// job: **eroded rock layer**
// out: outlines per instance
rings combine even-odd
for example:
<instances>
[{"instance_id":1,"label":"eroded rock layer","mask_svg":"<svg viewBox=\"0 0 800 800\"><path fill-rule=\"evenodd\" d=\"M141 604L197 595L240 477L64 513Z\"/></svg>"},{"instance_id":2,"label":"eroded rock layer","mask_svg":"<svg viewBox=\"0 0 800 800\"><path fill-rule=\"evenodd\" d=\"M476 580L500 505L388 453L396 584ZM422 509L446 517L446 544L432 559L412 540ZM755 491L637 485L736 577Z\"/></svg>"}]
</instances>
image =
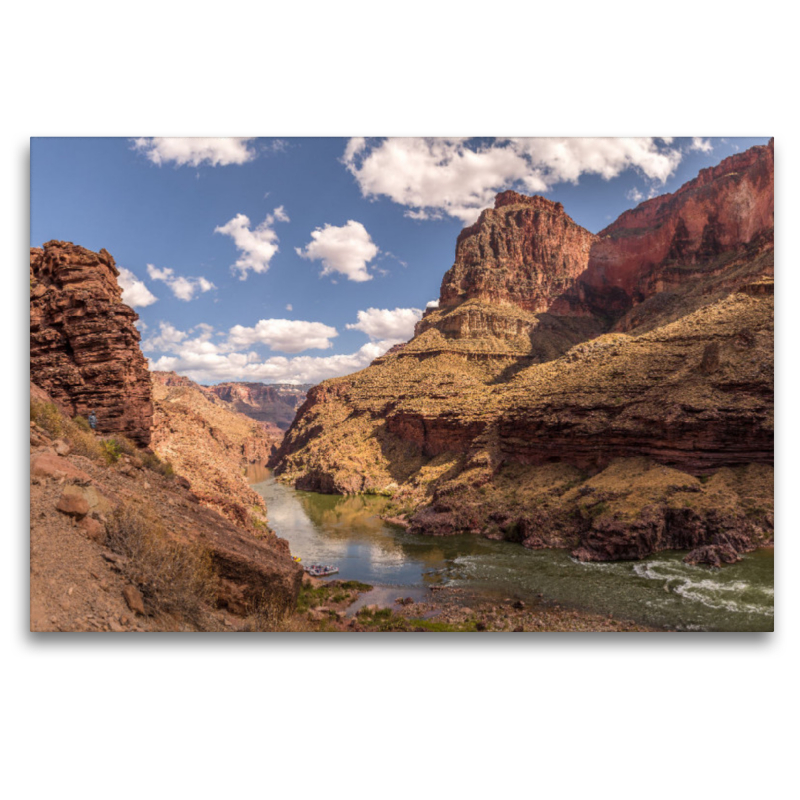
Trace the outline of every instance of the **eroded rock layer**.
<instances>
[{"instance_id":1,"label":"eroded rock layer","mask_svg":"<svg viewBox=\"0 0 800 800\"><path fill-rule=\"evenodd\" d=\"M646 203L623 216L597 237L578 227L556 203L507 192L458 238L455 263L443 280L439 308L429 311L417 326L415 338L353 375L324 382L310 391L273 462L277 472L301 488L329 492L379 491L394 495L397 515L419 533L441 534L468 531L538 546L568 547L584 559L639 558L657 549L712 546L740 551L771 540L773 432L772 144L728 159L672 194Z\"/></svg>"},{"instance_id":2,"label":"eroded rock layer","mask_svg":"<svg viewBox=\"0 0 800 800\"><path fill-rule=\"evenodd\" d=\"M105 250L96 253L68 242L50 241L41 248L30 248L30 374L33 381L44 389L71 415L87 416L94 409L99 432L124 434L143 446L149 443L153 412L150 380L146 362L139 347L140 336L134 325L139 316L122 301L114 258Z\"/></svg>"},{"instance_id":3,"label":"eroded rock layer","mask_svg":"<svg viewBox=\"0 0 800 800\"><path fill-rule=\"evenodd\" d=\"M170 461L178 472L188 480L193 491L203 504L252 532L264 527L266 511L263 498L250 487L244 475L244 469L249 465L264 466L281 436L270 435L262 424L231 410L213 394L186 378L173 373L156 371L152 373L155 408L152 447L159 456Z\"/></svg>"}]
</instances>

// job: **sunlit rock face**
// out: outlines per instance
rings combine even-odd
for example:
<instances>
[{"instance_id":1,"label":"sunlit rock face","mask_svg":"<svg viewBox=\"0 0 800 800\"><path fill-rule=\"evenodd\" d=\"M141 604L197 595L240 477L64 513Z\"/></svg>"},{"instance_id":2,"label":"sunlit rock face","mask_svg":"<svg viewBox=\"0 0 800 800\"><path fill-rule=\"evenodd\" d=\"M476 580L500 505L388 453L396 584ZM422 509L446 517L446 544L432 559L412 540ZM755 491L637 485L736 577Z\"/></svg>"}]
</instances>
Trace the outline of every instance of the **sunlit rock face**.
<instances>
[{"instance_id":1,"label":"sunlit rock face","mask_svg":"<svg viewBox=\"0 0 800 800\"><path fill-rule=\"evenodd\" d=\"M153 412L151 384L146 361L139 347L140 336L134 324L139 316L122 301L117 278L119 274L112 256L105 250L96 253L68 242L50 241L41 248L30 249L30 378L72 415L88 416L91 410L96 411L98 432L123 434L142 445L150 442Z\"/></svg>"}]
</instances>

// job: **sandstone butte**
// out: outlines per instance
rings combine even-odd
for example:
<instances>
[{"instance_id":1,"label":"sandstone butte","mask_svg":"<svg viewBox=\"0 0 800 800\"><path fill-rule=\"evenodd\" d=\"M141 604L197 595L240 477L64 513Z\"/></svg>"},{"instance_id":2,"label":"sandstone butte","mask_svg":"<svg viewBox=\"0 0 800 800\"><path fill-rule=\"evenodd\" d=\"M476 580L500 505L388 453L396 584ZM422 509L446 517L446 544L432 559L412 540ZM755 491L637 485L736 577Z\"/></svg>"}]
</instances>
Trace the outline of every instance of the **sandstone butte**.
<instances>
[{"instance_id":1,"label":"sandstone butte","mask_svg":"<svg viewBox=\"0 0 800 800\"><path fill-rule=\"evenodd\" d=\"M519 542L529 548L560 547L585 560L634 559L662 549L696 549L695 559L713 562L773 541L773 367L774 161L772 142L726 159L670 194L644 202L595 236L576 224L559 203L506 191L458 237L454 264L443 277L439 307L426 312L410 342L395 348L363 371L314 386L271 462L280 476L299 488L334 493L379 492L393 496L391 516L415 532L436 535L467 532Z\"/></svg>"},{"instance_id":2,"label":"sandstone butte","mask_svg":"<svg viewBox=\"0 0 800 800\"><path fill-rule=\"evenodd\" d=\"M92 410L96 411L99 433L122 434L144 446L150 442L153 408L147 363L139 347L140 336L134 325L139 316L122 301L117 278L119 274L112 256L105 250L96 253L68 242L50 241L41 248L30 248L30 376L32 381L47 392L68 415L87 417Z\"/></svg>"}]
</instances>

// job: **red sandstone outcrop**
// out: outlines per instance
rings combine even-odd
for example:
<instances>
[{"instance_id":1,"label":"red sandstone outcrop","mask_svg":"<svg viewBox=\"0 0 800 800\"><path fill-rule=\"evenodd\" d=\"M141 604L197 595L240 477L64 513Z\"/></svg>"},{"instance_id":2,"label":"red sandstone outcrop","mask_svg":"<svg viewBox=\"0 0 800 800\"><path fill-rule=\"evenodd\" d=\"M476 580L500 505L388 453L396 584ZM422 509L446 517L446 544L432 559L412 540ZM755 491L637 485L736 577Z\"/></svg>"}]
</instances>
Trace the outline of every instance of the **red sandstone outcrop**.
<instances>
[{"instance_id":1,"label":"red sandstone outcrop","mask_svg":"<svg viewBox=\"0 0 800 800\"><path fill-rule=\"evenodd\" d=\"M114 258L105 250L96 253L68 242L52 241L30 251L30 378L49 393L55 401L71 415L87 416L92 410L96 411L98 432L123 434L142 445L149 444L153 410L150 381L146 361L139 347L140 336L134 325L139 316L122 301Z\"/></svg>"},{"instance_id":2,"label":"red sandstone outcrop","mask_svg":"<svg viewBox=\"0 0 800 800\"><path fill-rule=\"evenodd\" d=\"M580 277L580 294L592 310L604 313L624 310L666 290L709 279L716 266L717 272L735 273L730 264L736 255L750 249L748 259L752 262L756 253L772 249L774 238L774 144L772 140L768 145L755 147L725 159L717 166L705 169L675 192L651 199L624 213L612 224L599 233L592 246L586 272ZM772 274L765 268L761 274Z\"/></svg>"},{"instance_id":3,"label":"red sandstone outcrop","mask_svg":"<svg viewBox=\"0 0 800 800\"><path fill-rule=\"evenodd\" d=\"M477 222L462 231L457 240L455 262L442 280L439 308L448 308L470 299L477 299L492 304L510 304L527 311L538 312L549 310L553 300L563 294L586 269L595 235L576 224L564 211L562 204L537 196L529 197L507 190L497 196L494 208L483 211Z\"/></svg>"}]
</instances>

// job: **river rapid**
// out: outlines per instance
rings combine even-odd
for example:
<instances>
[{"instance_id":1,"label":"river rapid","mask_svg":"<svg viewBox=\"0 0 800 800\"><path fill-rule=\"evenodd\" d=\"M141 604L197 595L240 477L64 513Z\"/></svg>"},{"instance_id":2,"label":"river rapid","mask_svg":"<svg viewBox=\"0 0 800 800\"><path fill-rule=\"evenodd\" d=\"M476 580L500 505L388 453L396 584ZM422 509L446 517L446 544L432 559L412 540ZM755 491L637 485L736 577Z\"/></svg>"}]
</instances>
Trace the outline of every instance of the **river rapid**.
<instances>
[{"instance_id":1,"label":"river rapid","mask_svg":"<svg viewBox=\"0 0 800 800\"><path fill-rule=\"evenodd\" d=\"M530 551L516 544L488 540L478 536L425 537L408 534L403 528L384 522L379 516L389 501L375 496L340 496L300 492L278 482L264 469L249 472L252 488L265 498L271 527L290 543L291 550L304 564L323 563L339 566L338 578L392 588L385 592L386 598L409 595L422 600L436 586L459 587L480 597L521 599L531 604L554 604L629 619L644 625L687 631L772 631L774 622L773 551L769 548L745 555L739 563L716 570L683 564L683 552L662 552L638 562L582 563L572 559L566 551L546 550Z\"/></svg>"}]
</instances>

